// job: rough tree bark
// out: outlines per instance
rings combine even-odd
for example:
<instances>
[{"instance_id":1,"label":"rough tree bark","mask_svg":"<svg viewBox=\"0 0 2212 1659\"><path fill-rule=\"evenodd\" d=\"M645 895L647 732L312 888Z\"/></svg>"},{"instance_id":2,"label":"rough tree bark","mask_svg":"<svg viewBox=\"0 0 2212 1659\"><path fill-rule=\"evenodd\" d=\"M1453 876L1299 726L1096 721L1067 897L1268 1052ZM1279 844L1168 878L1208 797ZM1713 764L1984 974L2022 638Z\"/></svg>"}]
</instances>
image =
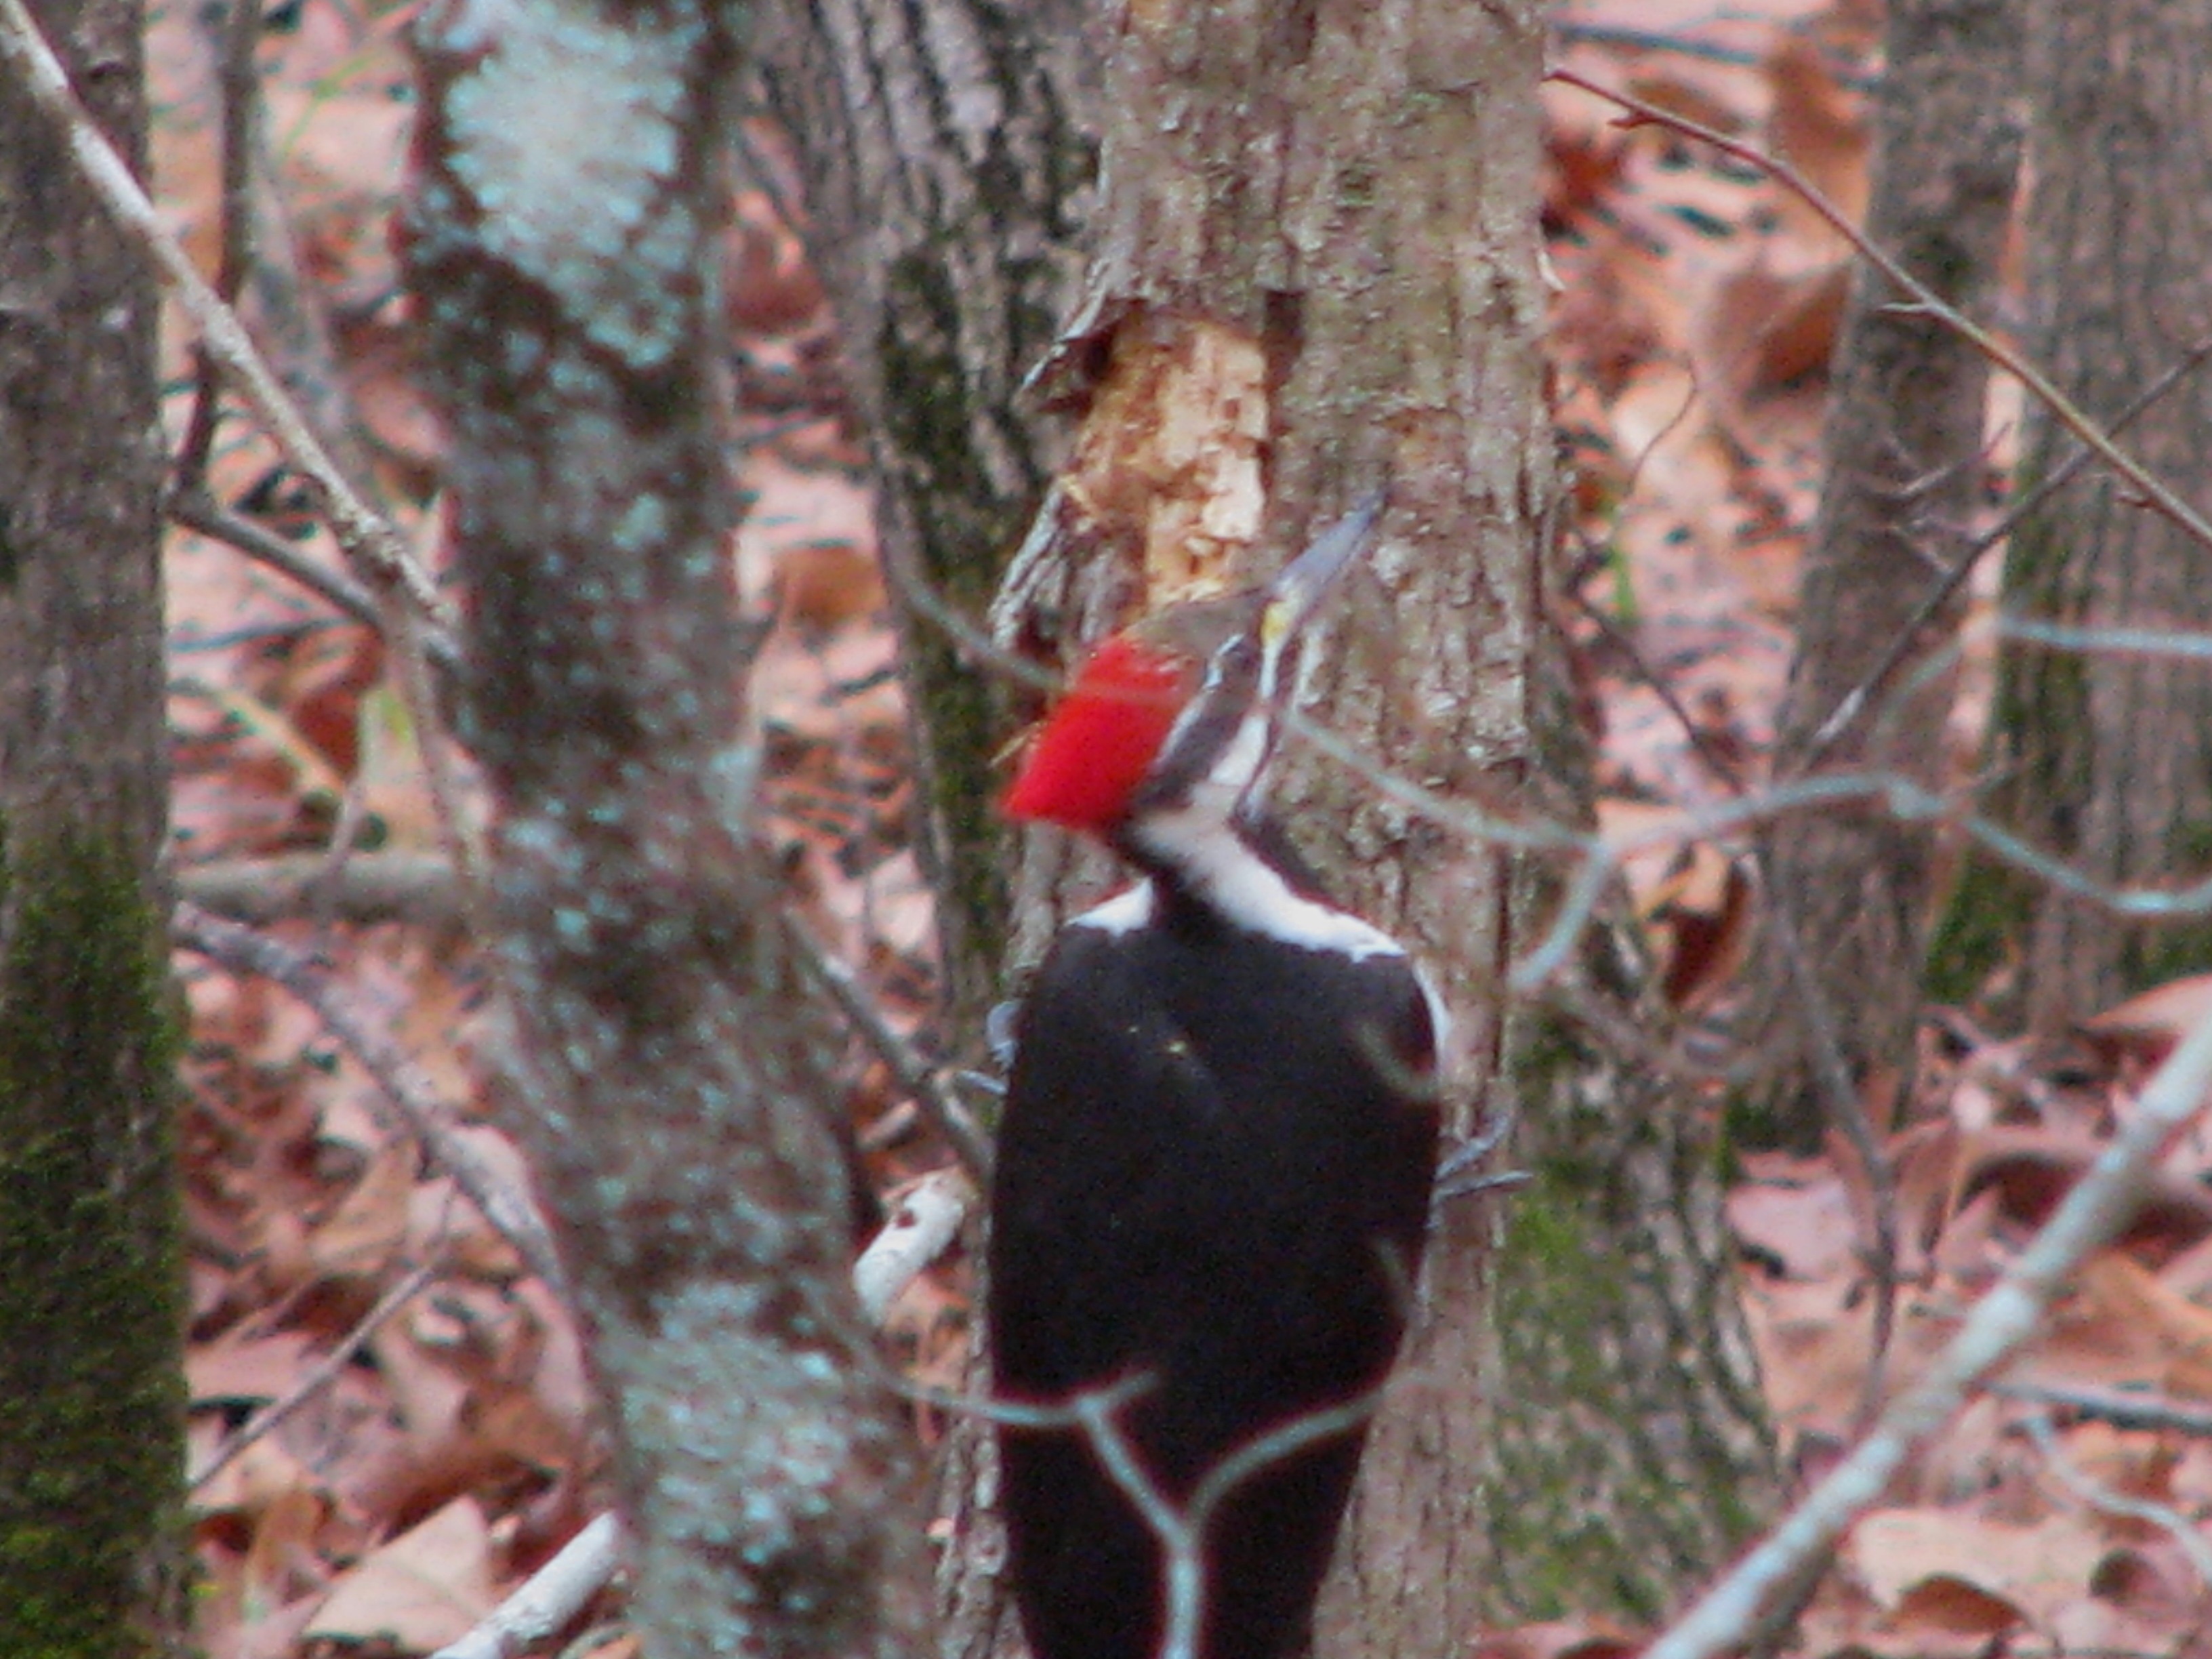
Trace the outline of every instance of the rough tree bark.
<instances>
[{"instance_id":1,"label":"rough tree bark","mask_svg":"<svg viewBox=\"0 0 2212 1659\"><path fill-rule=\"evenodd\" d=\"M2118 0L2087 8L2035 0L2028 28L2033 193L2027 230L2030 351L2061 391L2094 417L2111 417L2212 334L2212 3ZM2055 649L2021 641L2002 648L1985 773L1994 782L1984 807L2001 824L2101 884L2194 882L2212 867L2212 672L2201 659ZM2212 965L2212 923L2129 921L2014 870L1971 860L1937 941L1937 990L1954 997L1988 989L1996 969L2031 1028L2046 1035L2144 985ZM2008 550L2002 609L2008 617L2039 623L2200 634L2212 625L2212 550L2094 468L2064 488L2016 530ZM2212 477L2203 435L2212 424L2212 380L2199 368L2128 426L2128 448L2199 511L2212 510ZM2018 483L2025 490L2059 465L2071 441L2054 418L2030 410Z\"/></svg>"},{"instance_id":2,"label":"rough tree bark","mask_svg":"<svg viewBox=\"0 0 2212 1659\"><path fill-rule=\"evenodd\" d=\"M80 182L56 131L11 77L0 76L0 1651L106 1657L184 1651L182 1288L174 1136L176 1030L167 970L166 902L156 872L167 818L158 499L162 473L151 274ZM143 174L146 152L140 9L134 0L47 0L32 6L100 128Z\"/></svg>"},{"instance_id":3,"label":"rough tree bark","mask_svg":"<svg viewBox=\"0 0 2212 1659\"><path fill-rule=\"evenodd\" d=\"M1781 719L1774 771L1784 781L1830 769L1894 774L1934 789L1942 783L1964 585L1923 619L1919 611L1960 556L1980 487L1986 361L1971 343L1933 319L1905 310L1879 272L1860 267L1838 343L1826 441L1829 471L1802 577L1795 661ZM1996 289L2021 147L2021 9L2014 0L1893 0L1887 16L1887 68L1877 104L1869 234L1946 301L1969 315L1985 314ZM1871 805L1790 819L1776 829L1768 866L1770 900L1796 945L1778 944L1770 981L1784 1011L1819 1000L1851 1084L1887 1102L1909 1079L1925 949L1934 833ZM1805 1044L1827 1038L1801 1017L1771 1103L1781 1139L1806 1148L1819 1144L1828 1118Z\"/></svg>"},{"instance_id":4,"label":"rough tree bark","mask_svg":"<svg viewBox=\"0 0 2212 1659\"><path fill-rule=\"evenodd\" d=\"M740 639L727 542L735 507L724 456L714 270L727 184L720 167L737 15L713 0L538 0L497 8L452 4L427 13L418 33L426 85L406 252L432 372L451 416L453 531L471 611L465 726L496 792L488 932L514 1012L526 1103L515 1121L559 1225L611 1430L637 1568L636 1613L655 1653L852 1658L919 1650L927 1610L913 1449L851 1291L828 1041L775 915L776 893L747 830L757 754L740 715Z\"/></svg>"},{"instance_id":5,"label":"rough tree bark","mask_svg":"<svg viewBox=\"0 0 2212 1659\"><path fill-rule=\"evenodd\" d=\"M902 647L927 817L918 827L938 893L947 1033L954 1047L973 1047L984 1012L1000 994L999 959L1006 929L1011 837L994 811L1006 714L1000 681L939 624L936 606L980 617L1047 484L1057 457L1042 423L1020 407L1017 388L1049 346L1081 275L1083 234L1093 198L1097 59L1085 0L1009 7L991 0L934 0L918 7L878 0L768 0L753 46L773 108L799 141L811 215L821 231L811 252L834 298L856 401L868 422L878 469L878 535L901 605Z\"/></svg>"}]
</instances>

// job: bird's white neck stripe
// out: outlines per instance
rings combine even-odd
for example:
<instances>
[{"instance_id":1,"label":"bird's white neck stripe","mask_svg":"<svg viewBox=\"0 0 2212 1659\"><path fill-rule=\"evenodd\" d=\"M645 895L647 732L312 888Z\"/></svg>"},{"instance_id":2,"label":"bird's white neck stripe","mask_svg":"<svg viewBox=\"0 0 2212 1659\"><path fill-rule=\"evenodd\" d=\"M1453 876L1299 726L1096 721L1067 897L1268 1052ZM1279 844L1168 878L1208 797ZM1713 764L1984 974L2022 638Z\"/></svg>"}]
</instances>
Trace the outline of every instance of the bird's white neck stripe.
<instances>
[{"instance_id":1,"label":"bird's white neck stripe","mask_svg":"<svg viewBox=\"0 0 2212 1659\"><path fill-rule=\"evenodd\" d=\"M1225 883L1230 896L1225 902L1221 884L1204 890L1204 896L1237 924L1291 945L1343 953L1354 960L1404 957L1403 947L1360 919L1294 894L1279 874L1238 843L1236 849L1243 864L1256 869L1266 880L1241 873ZM1074 918L1070 925L1122 937L1153 924L1158 909L1155 881L1148 877ZM1448 1013L1436 987L1417 963L1412 969L1430 1012L1434 1042L1441 1054L1449 1029Z\"/></svg>"},{"instance_id":2,"label":"bird's white neck stripe","mask_svg":"<svg viewBox=\"0 0 2212 1659\"><path fill-rule=\"evenodd\" d=\"M1136 827L1135 838L1140 848L1171 868L1193 896L1242 929L1287 944L1349 956L1354 959L1404 954L1397 942L1359 918L1295 892L1279 872L1259 857L1218 817L1200 806L1150 814ZM1126 894L1081 919L1121 931L1150 922L1156 903L1146 882L1142 900Z\"/></svg>"}]
</instances>

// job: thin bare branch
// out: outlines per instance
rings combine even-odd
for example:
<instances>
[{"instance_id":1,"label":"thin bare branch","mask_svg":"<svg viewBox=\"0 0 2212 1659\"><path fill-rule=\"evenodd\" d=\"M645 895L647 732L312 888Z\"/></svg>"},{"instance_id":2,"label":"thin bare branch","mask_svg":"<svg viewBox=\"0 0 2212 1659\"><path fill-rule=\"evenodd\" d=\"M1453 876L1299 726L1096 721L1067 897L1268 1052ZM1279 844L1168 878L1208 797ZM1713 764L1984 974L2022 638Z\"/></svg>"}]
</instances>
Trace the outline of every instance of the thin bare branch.
<instances>
[{"instance_id":1,"label":"thin bare branch","mask_svg":"<svg viewBox=\"0 0 2212 1659\"><path fill-rule=\"evenodd\" d=\"M923 1177L896 1200L889 1220L856 1261L853 1271L854 1285L866 1315L879 1327L899 1293L950 1246L975 1202L975 1190L959 1171L940 1170Z\"/></svg>"},{"instance_id":2,"label":"thin bare branch","mask_svg":"<svg viewBox=\"0 0 2212 1659\"><path fill-rule=\"evenodd\" d=\"M441 1100L413 1060L356 1016L317 964L274 939L180 902L173 921L172 936L179 945L233 971L266 976L314 1011L330 1034L362 1063L397 1113L397 1124L413 1134L496 1231L514 1247L527 1268L565 1297L567 1280L549 1231L531 1195L506 1182L454 1128L451 1109Z\"/></svg>"},{"instance_id":3,"label":"thin bare branch","mask_svg":"<svg viewBox=\"0 0 2212 1659\"><path fill-rule=\"evenodd\" d=\"M2123 1429L2169 1431L2201 1437L2212 1437L2212 1408L2154 1393L2085 1386L2065 1386L2006 1382L1993 1383L1989 1391L2000 1397L2063 1410L2076 1415L2106 1421Z\"/></svg>"},{"instance_id":4,"label":"thin bare branch","mask_svg":"<svg viewBox=\"0 0 2212 1659\"><path fill-rule=\"evenodd\" d=\"M884 1064L900 1086L932 1121L969 1175L981 1187L990 1180L991 1149L988 1135L946 1085L942 1070L928 1063L888 1021L874 998L861 986L854 971L823 945L799 915L786 910L782 920L804 967L837 1006L847 1023Z\"/></svg>"},{"instance_id":5,"label":"thin bare branch","mask_svg":"<svg viewBox=\"0 0 2212 1659\"><path fill-rule=\"evenodd\" d=\"M600 1515L577 1533L557 1553L465 1635L438 1650L432 1659L512 1659L565 1628L612 1577L619 1567L625 1542L618 1516L610 1512Z\"/></svg>"},{"instance_id":6,"label":"thin bare branch","mask_svg":"<svg viewBox=\"0 0 2212 1659\"><path fill-rule=\"evenodd\" d=\"M373 593L343 573L318 561L293 543L249 518L223 507L204 488L185 482L172 493L166 505L169 519L185 528L222 542L313 592L349 619L383 632L386 620ZM419 625L424 652L441 672L456 672L460 664L459 647L450 631L425 619Z\"/></svg>"},{"instance_id":7,"label":"thin bare branch","mask_svg":"<svg viewBox=\"0 0 2212 1659\"><path fill-rule=\"evenodd\" d=\"M1715 1659L1734 1650L1768 1605L1835 1545L1856 1516L1877 1503L1903 1465L1949 1422L1977 1385L2035 1333L2076 1268L2096 1249L2110 1243L2136 1212L2166 1141L2197 1115L2212 1085L2212 1017L2193 1028L2144 1089L2136 1111L2029 1245L1967 1315L1958 1334L1917 1382L1893 1401L1875 1427L1768 1536L1705 1595L1691 1612L1645 1650L1645 1659Z\"/></svg>"},{"instance_id":8,"label":"thin bare branch","mask_svg":"<svg viewBox=\"0 0 2212 1659\"><path fill-rule=\"evenodd\" d=\"M333 871L319 857L235 860L185 869L178 878L186 897L214 915L261 925L286 917L306 915L324 902L348 920L368 922L402 917L440 926L466 922L463 896L447 860L416 854L357 854ZM852 969L829 951L798 917L787 915L784 921L802 963L858 1036L941 1134L972 1181L981 1186L990 1179L989 1136L950 1088L943 1069L930 1063L893 1025Z\"/></svg>"},{"instance_id":9,"label":"thin bare branch","mask_svg":"<svg viewBox=\"0 0 2212 1659\"><path fill-rule=\"evenodd\" d=\"M2179 660L2212 660L2212 634L2146 629L2087 627L2045 623L2027 618L2000 618L1996 624L1997 637L2074 652Z\"/></svg>"},{"instance_id":10,"label":"thin bare branch","mask_svg":"<svg viewBox=\"0 0 2212 1659\"><path fill-rule=\"evenodd\" d=\"M2063 1484L2084 1502L2106 1513L2145 1522L2165 1533L2185 1554L2205 1586L2212 1589L2212 1547L2193 1522L2167 1504L2117 1492L2090 1476L2068 1455L2057 1439L2048 1413L2038 1409L2024 1419L2028 1434Z\"/></svg>"},{"instance_id":11,"label":"thin bare branch","mask_svg":"<svg viewBox=\"0 0 2212 1659\"><path fill-rule=\"evenodd\" d=\"M356 853L334 869L322 853L219 860L182 867L175 876L181 896L206 911L228 921L261 927L283 920L308 917L331 918L365 926L398 920L434 928L451 928L464 923L457 892L447 861L434 854L400 852Z\"/></svg>"},{"instance_id":12,"label":"thin bare branch","mask_svg":"<svg viewBox=\"0 0 2212 1659\"><path fill-rule=\"evenodd\" d=\"M350 1364L357 1353L386 1322L431 1282L435 1272L428 1263L416 1266L386 1291L341 1340L305 1372L286 1394L264 1405L217 1448L206 1464L190 1475L189 1491L198 1493L248 1449L274 1430L307 1401L320 1394Z\"/></svg>"},{"instance_id":13,"label":"thin bare branch","mask_svg":"<svg viewBox=\"0 0 2212 1659\"><path fill-rule=\"evenodd\" d=\"M1762 845L1760 864L1767 894L1769 928L1783 957L1803 1021L1809 1068L1828 1122L1838 1129L1859 1164L1866 1182L1868 1221L1873 1233L1864 1254L1873 1295L1868 1367L1853 1424L1862 1432L1874 1425L1887 1389L1887 1365L1893 1335L1898 1291L1898 1188L1896 1170L1870 1120L1865 1099L1851 1078L1837 1018L1804 948L1791 896L1775 884L1766 848Z\"/></svg>"},{"instance_id":14,"label":"thin bare branch","mask_svg":"<svg viewBox=\"0 0 2212 1659\"><path fill-rule=\"evenodd\" d=\"M1800 763L1809 770L1852 728L1910 656L1923 629L1944 609L1989 551L2006 540L2019 524L2087 465L2093 451L2078 444L2027 493L2014 499L1998 520L1965 549L1945 575L1933 585L1884 653L1860 683L1840 698L1808 742ZM2197 343L2110 421L2108 430L2115 438L2212 357L2212 337Z\"/></svg>"},{"instance_id":15,"label":"thin bare branch","mask_svg":"<svg viewBox=\"0 0 2212 1659\"><path fill-rule=\"evenodd\" d=\"M0 0L0 59L62 131L73 161L122 231L150 259L198 330L204 347L230 377L279 447L317 494L343 550L370 586L399 593L421 616L447 624L442 605L429 576L414 562L398 532L356 494L262 357L235 314L197 270L125 163L98 130L71 90L65 71L21 0Z\"/></svg>"},{"instance_id":16,"label":"thin bare branch","mask_svg":"<svg viewBox=\"0 0 2212 1659\"><path fill-rule=\"evenodd\" d=\"M220 256L215 290L225 304L234 305L254 257L250 198L253 133L260 109L255 56L263 26L261 0L230 0L218 27L209 27L217 55L217 82L222 106ZM221 419L221 374L210 354L199 353L192 404L173 469L178 483L196 489L204 480Z\"/></svg>"},{"instance_id":17,"label":"thin bare branch","mask_svg":"<svg viewBox=\"0 0 2212 1659\"><path fill-rule=\"evenodd\" d=\"M2189 503L2118 447L2107 431L2059 392L2038 368L2003 340L1949 306L1876 243L1793 166L1758 146L1568 70L1554 67L1547 77L1579 88L1629 112L1638 124L1656 125L1704 143L1770 175L1796 196L1899 290L1910 295L1916 308L1964 337L1993 363L2018 380L2086 445L2143 493L2147 499L2205 546L2212 547L2212 529Z\"/></svg>"}]
</instances>

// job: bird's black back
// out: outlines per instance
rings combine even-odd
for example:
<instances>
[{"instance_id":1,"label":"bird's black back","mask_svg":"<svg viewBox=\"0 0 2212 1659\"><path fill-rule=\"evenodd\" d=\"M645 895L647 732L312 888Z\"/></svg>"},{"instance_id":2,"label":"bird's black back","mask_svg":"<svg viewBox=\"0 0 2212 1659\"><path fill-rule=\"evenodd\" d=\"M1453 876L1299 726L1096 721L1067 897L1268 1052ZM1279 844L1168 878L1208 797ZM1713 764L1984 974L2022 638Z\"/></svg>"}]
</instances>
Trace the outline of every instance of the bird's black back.
<instances>
[{"instance_id":1,"label":"bird's black back","mask_svg":"<svg viewBox=\"0 0 2212 1659\"><path fill-rule=\"evenodd\" d=\"M1052 1405L1135 1374L1152 1382L1121 1418L1156 1483L1180 1500L1229 1452L1304 1414L1358 1399L1382 1381L1401 1337L1425 1225L1437 1128L1429 1006L1410 963L1395 953L1353 957L1244 932L1169 896L1152 924L1123 931L1078 924L1064 931L1038 973L1024 1010L1000 1145L993 1213L989 1310L996 1386L1005 1397ZM1154 1536L1101 1467L1079 1431L1002 1431L1003 1496L1016 1593L1037 1659L1152 1659L1163 1630L1162 1555ZM1207 1613L1199 1659L1282 1659L1301 1644L1359 1454L1356 1430L1265 1468L1224 1504L1206 1537Z\"/></svg>"}]
</instances>

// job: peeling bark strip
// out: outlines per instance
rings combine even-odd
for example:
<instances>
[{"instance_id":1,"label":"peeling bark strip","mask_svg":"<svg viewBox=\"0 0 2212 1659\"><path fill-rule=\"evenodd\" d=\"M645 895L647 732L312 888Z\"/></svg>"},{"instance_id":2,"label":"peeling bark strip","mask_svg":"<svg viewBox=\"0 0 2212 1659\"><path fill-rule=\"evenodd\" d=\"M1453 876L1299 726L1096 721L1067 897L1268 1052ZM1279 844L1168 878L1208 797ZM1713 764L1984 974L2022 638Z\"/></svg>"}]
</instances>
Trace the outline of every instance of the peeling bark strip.
<instances>
[{"instance_id":1,"label":"peeling bark strip","mask_svg":"<svg viewBox=\"0 0 2212 1659\"><path fill-rule=\"evenodd\" d=\"M910 1452L849 1290L823 1030L768 908L775 902L743 830L754 756L740 741L739 634L725 539L735 514L721 451L711 263L723 198L718 119L733 59L731 14L707 0L600 6L589 0L457 0L427 15L417 33L426 90L406 252L430 363L453 428L454 530L471 611L467 733L496 787L492 941L512 999L529 1108L518 1122L563 1237L617 1452L638 1566L637 1613L657 1654L844 1656L915 1650L924 1601Z\"/></svg>"}]
</instances>

